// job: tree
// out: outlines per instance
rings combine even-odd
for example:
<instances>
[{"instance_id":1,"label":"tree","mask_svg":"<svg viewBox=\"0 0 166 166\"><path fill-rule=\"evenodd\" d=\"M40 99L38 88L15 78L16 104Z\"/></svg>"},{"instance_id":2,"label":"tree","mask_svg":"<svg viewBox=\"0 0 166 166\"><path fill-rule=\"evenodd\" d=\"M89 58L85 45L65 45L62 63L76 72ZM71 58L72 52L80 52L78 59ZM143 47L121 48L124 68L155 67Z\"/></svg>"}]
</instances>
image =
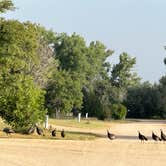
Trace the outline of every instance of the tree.
<instances>
[{"instance_id":1,"label":"tree","mask_svg":"<svg viewBox=\"0 0 166 166\"><path fill-rule=\"evenodd\" d=\"M132 72L132 68L133 68L136 62L136 58L131 58L127 53L123 53L119 56L119 60L120 60L118 64L114 65L111 72L111 79L112 85L114 85L118 87L125 88L125 89L131 86L137 85L139 83L140 79L135 72Z\"/></svg>"},{"instance_id":2,"label":"tree","mask_svg":"<svg viewBox=\"0 0 166 166\"><path fill-rule=\"evenodd\" d=\"M83 90L84 97L83 100L83 107L82 112L84 113L88 112L89 114L89 116L93 116L103 120L106 118L110 118L111 116L111 107L110 96L111 88L110 84L108 80L99 80L99 79L94 82L93 81L93 86L90 88L88 88L84 87Z\"/></svg>"},{"instance_id":3,"label":"tree","mask_svg":"<svg viewBox=\"0 0 166 166\"><path fill-rule=\"evenodd\" d=\"M0 23L0 46L1 44L0 51L0 63L1 69L0 73L3 72L12 74L16 73L20 73L29 74L30 70L30 64L37 64L37 51L39 47L39 34L37 31L36 25L29 23L31 22L24 23L18 22L20 21L10 20L6 20L2 19Z\"/></svg>"},{"instance_id":4,"label":"tree","mask_svg":"<svg viewBox=\"0 0 166 166\"><path fill-rule=\"evenodd\" d=\"M8 75L1 75L0 80L0 115L4 120L5 118L6 122L16 129L19 129L24 130L35 124L35 123L43 121L46 113L46 111L44 108L44 91L43 91L35 85L32 78L31 77L20 74L16 74L12 75Z\"/></svg>"},{"instance_id":5,"label":"tree","mask_svg":"<svg viewBox=\"0 0 166 166\"><path fill-rule=\"evenodd\" d=\"M34 83L35 78L32 72L32 66L38 66L38 62L40 62L39 55L39 49L41 44L40 42L41 36L37 29L38 29L38 26L29 22L25 23L20 22L15 20L6 20L2 19L0 23L0 46L1 44L0 51L0 68L1 66L0 75L0 100L1 108L0 115L11 125L15 128L19 128L23 129L28 127L33 124L43 119L46 112L43 105L44 103L44 92L36 85Z\"/></svg>"},{"instance_id":6,"label":"tree","mask_svg":"<svg viewBox=\"0 0 166 166\"><path fill-rule=\"evenodd\" d=\"M46 89L47 90L46 97L46 104L49 110L49 112L50 114L59 112L64 113L71 112L71 111L73 107L77 108L81 108L82 102L82 95L81 88L82 88L79 80L76 79L78 78L73 79L69 73L65 71L60 71L62 70L58 71L54 74L52 79L49 83Z\"/></svg>"},{"instance_id":7,"label":"tree","mask_svg":"<svg viewBox=\"0 0 166 166\"><path fill-rule=\"evenodd\" d=\"M166 101L165 103L166 99L166 76L163 76L159 81L158 89L159 93L160 94L158 100L159 98L159 103L160 107L159 111L160 117L165 119L166 117Z\"/></svg>"},{"instance_id":8,"label":"tree","mask_svg":"<svg viewBox=\"0 0 166 166\"><path fill-rule=\"evenodd\" d=\"M60 69L65 70L71 73L75 72L76 73L81 77L83 83L84 80L85 82L85 76L86 70L89 68L88 65L86 56L87 52L87 48L84 39L78 35L76 35L75 33L70 36L69 36L65 34L60 34L57 38L56 42L54 44L56 58L59 60L59 68L62 68Z\"/></svg>"},{"instance_id":9,"label":"tree","mask_svg":"<svg viewBox=\"0 0 166 166\"><path fill-rule=\"evenodd\" d=\"M140 79L135 72L132 72L132 68L133 68L136 62L136 58L132 58L126 53L122 53L119 57L119 63L113 66L111 73L111 83L113 87L113 95L115 91L116 93L116 101L119 97L119 102L121 102L121 104L126 97L127 93L127 88L138 85L140 81Z\"/></svg>"},{"instance_id":10,"label":"tree","mask_svg":"<svg viewBox=\"0 0 166 166\"><path fill-rule=\"evenodd\" d=\"M0 13L4 13L9 10L14 10L15 8L13 3L12 0L0 0Z\"/></svg>"},{"instance_id":11,"label":"tree","mask_svg":"<svg viewBox=\"0 0 166 166\"><path fill-rule=\"evenodd\" d=\"M160 111L161 103L160 105L161 98L160 91L159 93L158 85L151 85L150 83L146 82L136 87L130 87L128 90L127 98L124 102L129 111L127 116L133 118L160 118L161 116Z\"/></svg>"},{"instance_id":12,"label":"tree","mask_svg":"<svg viewBox=\"0 0 166 166\"><path fill-rule=\"evenodd\" d=\"M112 107L112 118L117 119L124 119L126 117L127 111L127 110L125 106L121 104L113 104Z\"/></svg>"},{"instance_id":13,"label":"tree","mask_svg":"<svg viewBox=\"0 0 166 166\"><path fill-rule=\"evenodd\" d=\"M88 47L87 60L89 68L87 72L86 77L89 83L90 84L94 83L92 82L98 79L107 79L108 77L108 73L110 68L110 64L107 60L107 58L111 56L113 52L112 50L106 48L106 46L102 43L98 41L94 42L93 40Z\"/></svg>"},{"instance_id":14,"label":"tree","mask_svg":"<svg viewBox=\"0 0 166 166\"><path fill-rule=\"evenodd\" d=\"M113 52L113 51L106 49L106 48L100 41L92 42L87 47L85 40L80 36L74 33L70 37L66 34L58 34L54 44L55 58L58 59L59 63L59 69L67 71L73 81L80 85L80 90L76 90L82 93L83 91L84 97L84 105L83 103L84 108L83 108L82 112L88 111L90 115L90 110L89 110L91 104L87 101L88 96L95 94L95 90L98 88L93 86L97 85L97 81L101 81L109 77L107 75L107 70L109 66L109 64L106 60ZM87 96L84 92L84 89L88 89L88 91L93 94L87 94ZM104 102L99 102L102 107L104 106ZM98 102L100 98L96 99ZM86 105L89 103L90 105Z\"/></svg>"},{"instance_id":15,"label":"tree","mask_svg":"<svg viewBox=\"0 0 166 166\"><path fill-rule=\"evenodd\" d=\"M55 56L59 61L59 68L60 68L67 71L71 73L74 72L78 74L80 78L83 85L90 83L98 77L101 77L101 73L105 72L106 70L105 68L109 66L107 61L107 63L106 64L106 60L113 52L113 51L106 49L106 48L102 43L98 41L94 42L91 42L89 46L87 46L85 40L80 36L74 33L70 36L66 35L68 34L63 34L57 35L57 38L55 43L54 44L55 52Z\"/></svg>"},{"instance_id":16,"label":"tree","mask_svg":"<svg viewBox=\"0 0 166 166\"><path fill-rule=\"evenodd\" d=\"M43 27L38 25L36 27L39 34L39 46L37 50L36 59L37 59L37 63L30 63L30 70L29 74L33 76L35 83L41 87L41 88L45 88L47 86L48 82L52 77L52 74L57 71L58 63L55 57L53 46L53 44L56 40L56 34L51 30L47 30Z\"/></svg>"}]
</instances>

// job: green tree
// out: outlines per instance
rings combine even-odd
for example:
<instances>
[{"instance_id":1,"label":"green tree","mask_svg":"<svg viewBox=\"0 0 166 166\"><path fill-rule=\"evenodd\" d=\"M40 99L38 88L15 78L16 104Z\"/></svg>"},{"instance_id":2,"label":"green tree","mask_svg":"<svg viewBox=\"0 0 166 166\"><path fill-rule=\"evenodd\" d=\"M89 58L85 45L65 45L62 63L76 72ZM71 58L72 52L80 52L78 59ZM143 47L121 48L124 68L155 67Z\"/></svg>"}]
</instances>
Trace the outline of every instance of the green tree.
<instances>
[{"instance_id":1,"label":"green tree","mask_svg":"<svg viewBox=\"0 0 166 166\"><path fill-rule=\"evenodd\" d=\"M43 107L44 99L44 94L42 90L35 83L35 77L32 72L32 66L38 66L38 62L40 62L39 55L39 50L41 43L40 44L41 35L38 31L38 26L29 22L25 23L20 22L15 20L8 20L2 19L0 23L0 46L1 44L0 51L0 68L1 66L0 74L1 82L0 86L1 110L0 115L11 125L15 128L26 128L35 123L43 119L44 115L46 112Z\"/></svg>"},{"instance_id":2,"label":"green tree","mask_svg":"<svg viewBox=\"0 0 166 166\"><path fill-rule=\"evenodd\" d=\"M127 111L127 110L125 106L121 104L113 104L112 107L112 118L117 119L124 119L126 117Z\"/></svg>"},{"instance_id":3,"label":"green tree","mask_svg":"<svg viewBox=\"0 0 166 166\"><path fill-rule=\"evenodd\" d=\"M81 85L79 80L73 78L74 76L71 77L71 76L68 72L64 71L57 71L53 76L52 80L49 83L46 89L47 90L46 97L46 104L49 110L49 112L50 114L59 112L64 113L71 112L71 111L73 107L77 108L81 108L82 102L82 98Z\"/></svg>"},{"instance_id":4,"label":"green tree","mask_svg":"<svg viewBox=\"0 0 166 166\"><path fill-rule=\"evenodd\" d=\"M59 61L59 68L62 68L60 69L65 70L71 73L75 72L76 73L81 77L83 83L84 80L85 82L85 75L86 71L89 67L88 66L86 55L87 53L87 49L86 44L83 38L78 35L75 34L75 33L70 36L69 36L65 34L61 34L58 36L57 37L56 43L54 43L54 45L56 57Z\"/></svg>"},{"instance_id":5,"label":"green tree","mask_svg":"<svg viewBox=\"0 0 166 166\"><path fill-rule=\"evenodd\" d=\"M45 88L46 87L49 80L52 79L52 74L57 71L58 63L58 62L55 58L54 50L53 48L53 44L56 40L56 32L55 34L52 30L48 30L43 27L38 25L37 27L36 25L37 31L39 34L39 46L37 50L36 59L37 59L37 63L31 63L29 64L30 68L30 70L29 74L33 76L35 83L41 87L41 88Z\"/></svg>"},{"instance_id":6,"label":"green tree","mask_svg":"<svg viewBox=\"0 0 166 166\"><path fill-rule=\"evenodd\" d=\"M4 13L9 10L14 10L15 8L13 3L12 0L0 0L0 13Z\"/></svg>"},{"instance_id":7,"label":"green tree","mask_svg":"<svg viewBox=\"0 0 166 166\"><path fill-rule=\"evenodd\" d=\"M44 91L40 90L34 83L32 78L28 76L25 76L21 74L17 74L11 75L2 75L0 78L0 115L4 120L5 118L6 122L16 129L26 129L32 125L36 124L35 123L43 121L44 117L45 117L46 111L44 108Z\"/></svg>"},{"instance_id":8,"label":"green tree","mask_svg":"<svg viewBox=\"0 0 166 166\"><path fill-rule=\"evenodd\" d=\"M158 98L160 109L159 108L159 113L160 117L165 119L166 117L166 76L163 76L159 81L158 89L159 93L160 94Z\"/></svg>"},{"instance_id":9,"label":"green tree","mask_svg":"<svg viewBox=\"0 0 166 166\"><path fill-rule=\"evenodd\" d=\"M37 31L36 25L29 23L20 23L19 21L13 20L6 20L2 19L0 23L0 46L1 44L0 51L0 62L1 68L0 73L3 72L12 74L16 73L20 73L29 74L30 70L30 64L36 64L37 60L37 51L39 47L39 35Z\"/></svg>"},{"instance_id":10,"label":"green tree","mask_svg":"<svg viewBox=\"0 0 166 166\"><path fill-rule=\"evenodd\" d=\"M114 85L118 87L127 88L131 86L137 85L139 83L140 79L135 72L132 72L132 70L134 66L136 63L136 58L134 58L130 57L127 53L123 53L119 56L119 60L120 60L118 64L114 65L111 72L111 79L112 85Z\"/></svg>"},{"instance_id":11,"label":"green tree","mask_svg":"<svg viewBox=\"0 0 166 166\"><path fill-rule=\"evenodd\" d=\"M128 92L127 97L124 103L128 109L129 111L127 116L133 118L160 118L161 116L160 111L162 106L161 101L161 95L157 85L153 85L147 82L144 83L136 87L130 87L128 90Z\"/></svg>"},{"instance_id":12,"label":"green tree","mask_svg":"<svg viewBox=\"0 0 166 166\"><path fill-rule=\"evenodd\" d=\"M126 98L127 92L127 88L138 85L140 83L140 79L135 72L132 71L133 68L136 62L136 58L134 58L130 57L127 53L122 53L119 57L119 63L113 66L111 73L111 83L113 87L113 92L112 94L116 94L114 92L116 92L117 93L115 97L116 97L115 100L119 99L119 101L116 101L122 103L125 98Z\"/></svg>"}]
</instances>

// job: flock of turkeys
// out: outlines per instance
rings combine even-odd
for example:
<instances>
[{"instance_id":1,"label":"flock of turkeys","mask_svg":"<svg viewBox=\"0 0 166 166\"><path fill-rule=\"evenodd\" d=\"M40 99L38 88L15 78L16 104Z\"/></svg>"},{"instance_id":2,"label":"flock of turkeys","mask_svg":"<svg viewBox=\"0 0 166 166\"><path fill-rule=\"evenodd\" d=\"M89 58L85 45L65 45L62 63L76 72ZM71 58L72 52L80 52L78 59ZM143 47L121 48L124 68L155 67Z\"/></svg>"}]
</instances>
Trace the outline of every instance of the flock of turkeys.
<instances>
[{"instance_id":1,"label":"flock of turkeys","mask_svg":"<svg viewBox=\"0 0 166 166\"><path fill-rule=\"evenodd\" d=\"M27 132L26 134L32 134L35 132L35 128L37 133L39 135L45 136L42 128L41 128L36 125L35 125L31 127L30 127ZM160 133L161 132L160 136L156 135L152 130L152 139L155 141L164 141L165 143L166 139L166 133L165 135L162 129L160 129ZM148 141L148 138L139 131L138 132L138 138L141 142ZM6 127L6 128L3 129L3 133L4 132L8 135L14 133L15 133L15 131L11 129ZM116 138L115 134L109 132L109 130L107 130L107 136L110 140L114 140ZM56 129L53 129L53 131L51 127L50 131L51 130L51 135L52 137L56 137L57 133ZM61 132L61 137L63 137L64 138L66 134L65 133L64 128Z\"/></svg>"}]
</instances>

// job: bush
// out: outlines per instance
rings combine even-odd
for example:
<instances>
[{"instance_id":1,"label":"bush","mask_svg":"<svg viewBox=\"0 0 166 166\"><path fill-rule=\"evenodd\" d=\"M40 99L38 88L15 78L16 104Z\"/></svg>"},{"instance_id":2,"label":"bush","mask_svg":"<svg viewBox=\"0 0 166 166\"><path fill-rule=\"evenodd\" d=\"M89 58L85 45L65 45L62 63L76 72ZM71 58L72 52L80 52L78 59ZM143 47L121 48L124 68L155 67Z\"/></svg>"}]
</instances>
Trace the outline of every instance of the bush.
<instances>
[{"instance_id":1,"label":"bush","mask_svg":"<svg viewBox=\"0 0 166 166\"><path fill-rule=\"evenodd\" d=\"M120 104L113 104L112 109L112 118L117 119L125 119L127 113L127 109L124 105Z\"/></svg>"},{"instance_id":2,"label":"bush","mask_svg":"<svg viewBox=\"0 0 166 166\"><path fill-rule=\"evenodd\" d=\"M46 110L44 108L44 91L43 91L35 85L31 77L27 76L24 76L20 74L17 74L13 75L9 75L1 77L0 78L0 116L9 124L15 129L19 129L19 130L28 128L32 125L43 120L44 120L45 114L46 114Z\"/></svg>"}]
</instances>

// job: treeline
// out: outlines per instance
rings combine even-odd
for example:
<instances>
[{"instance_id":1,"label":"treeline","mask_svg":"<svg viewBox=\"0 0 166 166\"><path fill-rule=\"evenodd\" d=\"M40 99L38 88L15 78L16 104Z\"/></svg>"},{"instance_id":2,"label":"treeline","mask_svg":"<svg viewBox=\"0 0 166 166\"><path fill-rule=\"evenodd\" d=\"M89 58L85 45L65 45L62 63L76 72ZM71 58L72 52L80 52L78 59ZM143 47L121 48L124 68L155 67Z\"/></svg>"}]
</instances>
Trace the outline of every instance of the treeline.
<instances>
[{"instance_id":1,"label":"treeline","mask_svg":"<svg viewBox=\"0 0 166 166\"><path fill-rule=\"evenodd\" d=\"M160 80L158 84L155 84L153 85L147 82L144 83L139 86L135 87L132 87L128 89L128 94L124 104L126 105L129 110L127 117L132 118L152 118L161 119L159 118L165 119L166 117L166 78L164 75Z\"/></svg>"},{"instance_id":2,"label":"treeline","mask_svg":"<svg viewBox=\"0 0 166 166\"><path fill-rule=\"evenodd\" d=\"M29 22L20 22L16 20L7 20L0 17L0 106L0 116L16 129L25 129L38 122L39 123L43 121L46 113L52 116L56 116L60 113L65 114L72 111L76 115L79 111L83 114L87 113L91 116L101 119L109 118L120 119L126 118L128 108L129 109L128 116L137 118L152 117L164 117L164 104L161 108L161 103L164 103L163 84L161 80L160 85L149 86L142 85L139 78L135 72L133 72L133 68L136 62L136 58L131 57L126 53L122 53L119 57L119 63L113 65L107 59L112 55L114 51L107 48L104 44L99 41L93 41L87 44L82 36L75 34L69 35L65 33L57 33L46 29L40 25ZM15 9L11 0L0 0L0 13ZM143 101L149 102L153 105L144 107ZM163 102L157 103L159 92ZM140 103L137 102L138 93L140 93ZM148 98L144 96L147 91ZM161 111L156 112L156 108ZM156 107L160 104L160 108ZM139 107L141 104L143 108ZM155 97L153 93L157 96Z\"/></svg>"}]
</instances>

